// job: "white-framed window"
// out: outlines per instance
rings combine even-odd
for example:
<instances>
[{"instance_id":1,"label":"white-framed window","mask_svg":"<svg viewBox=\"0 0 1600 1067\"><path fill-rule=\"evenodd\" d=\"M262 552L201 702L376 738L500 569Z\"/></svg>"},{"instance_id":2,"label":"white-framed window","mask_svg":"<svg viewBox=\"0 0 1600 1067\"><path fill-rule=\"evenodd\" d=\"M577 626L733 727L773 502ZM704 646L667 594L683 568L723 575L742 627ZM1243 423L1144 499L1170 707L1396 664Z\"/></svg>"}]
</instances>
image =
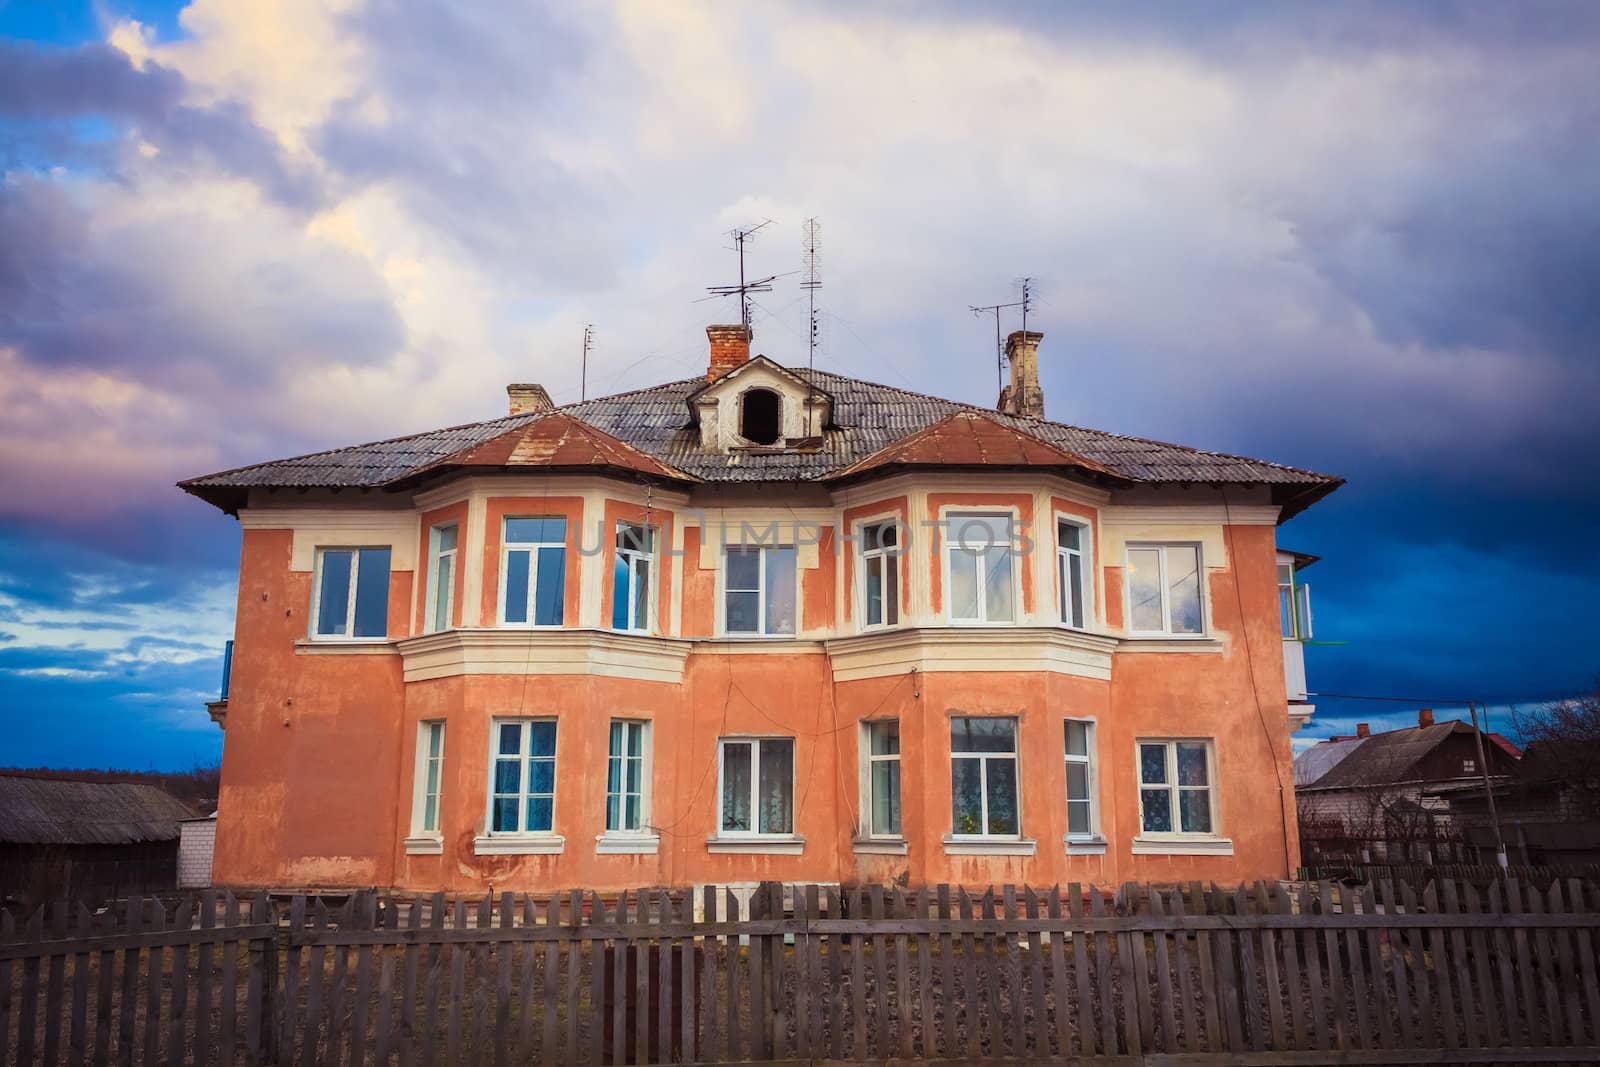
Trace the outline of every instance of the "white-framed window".
<instances>
[{"instance_id":1,"label":"white-framed window","mask_svg":"<svg viewBox=\"0 0 1600 1067\"><path fill-rule=\"evenodd\" d=\"M1294 565L1290 563L1278 563L1278 584L1282 638L1289 640L1310 640L1312 636L1312 622L1309 585L1298 583Z\"/></svg>"},{"instance_id":2,"label":"white-framed window","mask_svg":"<svg viewBox=\"0 0 1600 1067\"><path fill-rule=\"evenodd\" d=\"M898 719L865 721L861 725L861 741L863 757L863 832L866 837L899 839L902 835L901 812L901 778L900 735Z\"/></svg>"},{"instance_id":3,"label":"white-framed window","mask_svg":"<svg viewBox=\"0 0 1600 1067\"><path fill-rule=\"evenodd\" d=\"M425 632L431 633L449 629L452 625L458 534L458 526L454 523L431 526L429 537L429 561L426 606Z\"/></svg>"},{"instance_id":4,"label":"white-framed window","mask_svg":"<svg viewBox=\"0 0 1600 1067\"><path fill-rule=\"evenodd\" d=\"M797 554L794 546L752 546L726 546L724 561L724 631L736 635L793 635L796 631L798 600Z\"/></svg>"},{"instance_id":5,"label":"white-framed window","mask_svg":"<svg viewBox=\"0 0 1600 1067\"><path fill-rule=\"evenodd\" d=\"M943 528L945 576L949 602L948 613L950 621L958 623L1009 623L1015 620L1017 596L1013 545L1014 519L1009 513L951 512L946 515Z\"/></svg>"},{"instance_id":6,"label":"white-framed window","mask_svg":"<svg viewBox=\"0 0 1600 1067\"><path fill-rule=\"evenodd\" d=\"M899 523L888 521L862 525L859 540L861 547L862 621L865 628L894 626L898 624L900 589L900 559L902 554Z\"/></svg>"},{"instance_id":7,"label":"white-framed window","mask_svg":"<svg viewBox=\"0 0 1600 1067\"><path fill-rule=\"evenodd\" d=\"M793 835L794 739L773 737L722 738L719 742L719 784L720 806L718 835Z\"/></svg>"},{"instance_id":8,"label":"white-framed window","mask_svg":"<svg viewBox=\"0 0 1600 1067\"><path fill-rule=\"evenodd\" d=\"M1095 726L1092 721L1068 719L1064 724L1064 741L1067 796L1067 831L1069 837L1091 838L1099 831L1095 800L1097 788L1095 758Z\"/></svg>"},{"instance_id":9,"label":"white-framed window","mask_svg":"<svg viewBox=\"0 0 1600 1067\"><path fill-rule=\"evenodd\" d=\"M501 559L501 585L500 624L510 626L561 626L564 620L566 544L566 519L561 517L509 517L504 520Z\"/></svg>"},{"instance_id":10,"label":"white-framed window","mask_svg":"<svg viewBox=\"0 0 1600 1067\"><path fill-rule=\"evenodd\" d=\"M313 638L327 640L382 638L387 635L387 622L391 549L387 547L337 548L317 548L311 613Z\"/></svg>"},{"instance_id":11,"label":"white-framed window","mask_svg":"<svg viewBox=\"0 0 1600 1067\"><path fill-rule=\"evenodd\" d=\"M1061 622L1067 626L1079 629L1086 628L1092 618L1092 602L1093 584L1088 552L1090 531L1086 524L1066 518L1057 518L1057 566L1058 602Z\"/></svg>"},{"instance_id":12,"label":"white-framed window","mask_svg":"<svg viewBox=\"0 0 1600 1067\"><path fill-rule=\"evenodd\" d=\"M442 790L442 775L445 747L445 722L441 720L419 722L412 827L412 836L437 835L440 831L440 802Z\"/></svg>"},{"instance_id":13,"label":"white-framed window","mask_svg":"<svg viewBox=\"0 0 1600 1067\"><path fill-rule=\"evenodd\" d=\"M525 718L521 719L494 719L492 725L492 771L490 787L488 827L491 834L548 834L552 832L556 777L556 719Z\"/></svg>"},{"instance_id":14,"label":"white-framed window","mask_svg":"<svg viewBox=\"0 0 1600 1067\"><path fill-rule=\"evenodd\" d=\"M1198 635L1204 633L1201 552L1197 543L1129 545L1127 550L1128 628L1130 633L1141 635Z\"/></svg>"},{"instance_id":15,"label":"white-framed window","mask_svg":"<svg viewBox=\"0 0 1600 1067\"><path fill-rule=\"evenodd\" d=\"M1464 759L1462 762L1462 771L1463 775L1468 775L1475 774L1477 770L1475 759Z\"/></svg>"},{"instance_id":16,"label":"white-framed window","mask_svg":"<svg viewBox=\"0 0 1600 1067\"><path fill-rule=\"evenodd\" d=\"M650 767L649 762L650 725L647 721L614 719L610 723L609 735L605 830L612 834L645 832L649 826Z\"/></svg>"},{"instance_id":17,"label":"white-framed window","mask_svg":"<svg viewBox=\"0 0 1600 1067\"><path fill-rule=\"evenodd\" d=\"M1137 743L1140 790L1141 830L1144 835L1212 835L1216 833L1215 798L1212 786L1214 754L1212 741L1204 739L1179 740L1140 739Z\"/></svg>"},{"instance_id":18,"label":"white-framed window","mask_svg":"<svg viewBox=\"0 0 1600 1067\"><path fill-rule=\"evenodd\" d=\"M996 717L953 717L951 723L953 837L1020 838L1020 809L1017 742L1017 719Z\"/></svg>"},{"instance_id":19,"label":"white-framed window","mask_svg":"<svg viewBox=\"0 0 1600 1067\"><path fill-rule=\"evenodd\" d=\"M612 628L621 631L647 634L652 628L653 578L656 528L629 522L619 522L616 529L613 574Z\"/></svg>"}]
</instances>

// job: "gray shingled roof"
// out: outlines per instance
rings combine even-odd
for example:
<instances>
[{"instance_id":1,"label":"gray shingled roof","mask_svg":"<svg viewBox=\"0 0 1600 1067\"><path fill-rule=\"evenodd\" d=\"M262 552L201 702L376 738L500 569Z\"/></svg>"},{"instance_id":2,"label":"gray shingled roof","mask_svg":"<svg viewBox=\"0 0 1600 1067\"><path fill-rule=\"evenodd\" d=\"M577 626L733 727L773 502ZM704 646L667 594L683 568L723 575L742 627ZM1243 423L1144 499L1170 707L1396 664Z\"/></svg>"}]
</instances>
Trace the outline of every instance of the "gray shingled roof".
<instances>
[{"instance_id":1,"label":"gray shingled roof","mask_svg":"<svg viewBox=\"0 0 1600 1067\"><path fill-rule=\"evenodd\" d=\"M1412 780L1415 765L1457 731L1470 732L1471 727L1459 722L1451 721L1424 727L1413 727L1373 734L1312 782L1296 787L1307 790L1338 789L1388 785Z\"/></svg>"},{"instance_id":2,"label":"gray shingled roof","mask_svg":"<svg viewBox=\"0 0 1600 1067\"><path fill-rule=\"evenodd\" d=\"M174 840L179 836L178 822L195 814L183 803L161 789L148 784L85 782L0 774L0 844L120 844Z\"/></svg>"},{"instance_id":3,"label":"gray shingled roof","mask_svg":"<svg viewBox=\"0 0 1600 1067\"><path fill-rule=\"evenodd\" d=\"M1095 461L1132 480L1153 483L1242 483L1274 486L1287 512L1297 511L1341 484L1343 479L1278 464L994 411L822 371L788 368L833 397L832 424L825 430L819 451L721 454L700 449L697 431L690 426L686 399L707 382L697 377L557 408L707 483L821 480L901 439L960 411L981 411L998 422ZM239 468L185 481L180 486L228 510L242 502L242 491L252 488L383 488L449 456L544 416L536 413L501 418Z\"/></svg>"}]
</instances>

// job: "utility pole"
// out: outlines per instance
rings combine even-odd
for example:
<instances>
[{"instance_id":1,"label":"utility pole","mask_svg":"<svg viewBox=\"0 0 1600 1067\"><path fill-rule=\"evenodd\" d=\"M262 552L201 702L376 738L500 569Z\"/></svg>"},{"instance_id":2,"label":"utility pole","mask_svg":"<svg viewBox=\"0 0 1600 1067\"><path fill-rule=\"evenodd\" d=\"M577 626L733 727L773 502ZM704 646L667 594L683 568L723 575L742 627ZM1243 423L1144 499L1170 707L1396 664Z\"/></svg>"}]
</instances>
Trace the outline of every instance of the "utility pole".
<instances>
[{"instance_id":1,"label":"utility pole","mask_svg":"<svg viewBox=\"0 0 1600 1067\"><path fill-rule=\"evenodd\" d=\"M1472 719L1485 795L1496 841L1498 864L1503 871L1508 867L1508 857L1500 822L1493 790L1490 781L1489 771L1483 739L1483 731L1479 730L1476 704L1469 702L1469 710ZM1488 726L1486 705L1484 717L1484 726Z\"/></svg>"}]
</instances>

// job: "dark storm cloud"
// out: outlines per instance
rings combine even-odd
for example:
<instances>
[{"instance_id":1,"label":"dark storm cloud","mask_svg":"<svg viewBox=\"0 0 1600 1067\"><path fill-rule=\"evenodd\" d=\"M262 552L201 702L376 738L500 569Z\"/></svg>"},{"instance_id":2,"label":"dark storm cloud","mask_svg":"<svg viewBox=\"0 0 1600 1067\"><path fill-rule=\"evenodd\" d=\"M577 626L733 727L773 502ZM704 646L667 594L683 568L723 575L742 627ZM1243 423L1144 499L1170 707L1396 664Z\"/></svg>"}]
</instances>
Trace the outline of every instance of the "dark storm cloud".
<instances>
[{"instance_id":1,"label":"dark storm cloud","mask_svg":"<svg viewBox=\"0 0 1600 1067\"><path fill-rule=\"evenodd\" d=\"M170 157L169 165L209 164L257 182L281 202L301 210L313 209L321 201L317 183L308 173L288 166L274 138L254 122L245 107L227 100L203 108L186 103L183 75L152 62L137 68L125 53L104 44L92 44L69 48L53 48L0 39L0 115L24 124L75 121L91 116L135 125L140 136ZM27 135L23 128L12 135Z\"/></svg>"}]
</instances>

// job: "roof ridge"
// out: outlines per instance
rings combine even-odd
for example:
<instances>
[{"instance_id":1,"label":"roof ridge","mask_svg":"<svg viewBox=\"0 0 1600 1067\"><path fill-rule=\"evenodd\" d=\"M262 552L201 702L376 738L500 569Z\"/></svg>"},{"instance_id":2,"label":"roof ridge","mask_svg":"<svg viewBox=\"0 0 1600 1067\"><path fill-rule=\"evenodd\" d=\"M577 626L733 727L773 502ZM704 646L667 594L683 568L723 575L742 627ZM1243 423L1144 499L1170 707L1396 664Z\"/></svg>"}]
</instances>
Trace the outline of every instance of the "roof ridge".
<instances>
[{"instance_id":1,"label":"roof ridge","mask_svg":"<svg viewBox=\"0 0 1600 1067\"><path fill-rule=\"evenodd\" d=\"M901 394L973 411L1117 439L1175 449L1225 459L1261 464L1315 477L1333 479L1338 477L1309 469L1244 455L1203 448L1039 417L1006 412L963 401L958 401L866 379L852 377L828 371L809 368L805 371L796 373L822 374L897 392Z\"/></svg>"}]
</instances>

